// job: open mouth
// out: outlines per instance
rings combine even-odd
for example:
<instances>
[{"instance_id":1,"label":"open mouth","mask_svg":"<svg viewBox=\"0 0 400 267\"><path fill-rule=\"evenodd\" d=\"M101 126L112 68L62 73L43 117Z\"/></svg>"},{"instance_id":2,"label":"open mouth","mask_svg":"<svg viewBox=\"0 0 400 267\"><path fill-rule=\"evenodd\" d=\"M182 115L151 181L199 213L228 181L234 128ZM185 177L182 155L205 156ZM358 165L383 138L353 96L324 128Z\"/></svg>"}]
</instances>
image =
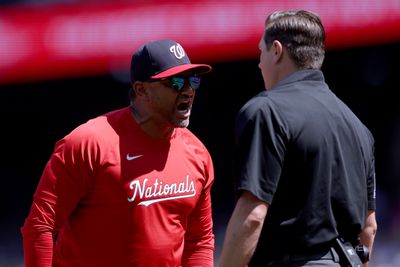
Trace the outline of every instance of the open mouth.
<instances>
[{"instance_id":1,"label":"open mouth","mask_svg":"<svg viewBox=\"0 0 400 267\"><path fill-rule=\"evenodd\" d=\"M190 113L191 107L191 103L189 102L182 102L177 105L177 110L180 114L185 115L189 115Z\"/></svg>"}]
</instances>

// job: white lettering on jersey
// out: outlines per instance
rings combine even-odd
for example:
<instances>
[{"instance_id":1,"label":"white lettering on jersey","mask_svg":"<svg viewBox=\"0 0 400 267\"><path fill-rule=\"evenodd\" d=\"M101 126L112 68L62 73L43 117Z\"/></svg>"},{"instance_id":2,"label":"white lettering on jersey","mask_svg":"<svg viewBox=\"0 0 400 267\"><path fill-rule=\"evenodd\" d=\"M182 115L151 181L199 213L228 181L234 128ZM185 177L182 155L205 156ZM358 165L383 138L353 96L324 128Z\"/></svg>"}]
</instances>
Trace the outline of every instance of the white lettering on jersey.
<instances>
[{"instance_id":1,"label":"white lettering on jersey","mask_svg":"<svg viewBox=\"0 0 400 267\"><path fill-rule=\"evenodd\" d=\"M171 200L192 197L196 195L196 190L194 186L194 182L192 181L189 182L189 175L187 175L185 180L179 183L163 184L163 182L156 179L153 184L148 184L148 179L146 178L144 179L142 185L139 180L134 180L130 183L130 187L133 191L132 197L127 199L130 202L134 202L137 196L141 200L138 205L148 206L154 203L158 202Z\"/></svg>"}]
</instances>

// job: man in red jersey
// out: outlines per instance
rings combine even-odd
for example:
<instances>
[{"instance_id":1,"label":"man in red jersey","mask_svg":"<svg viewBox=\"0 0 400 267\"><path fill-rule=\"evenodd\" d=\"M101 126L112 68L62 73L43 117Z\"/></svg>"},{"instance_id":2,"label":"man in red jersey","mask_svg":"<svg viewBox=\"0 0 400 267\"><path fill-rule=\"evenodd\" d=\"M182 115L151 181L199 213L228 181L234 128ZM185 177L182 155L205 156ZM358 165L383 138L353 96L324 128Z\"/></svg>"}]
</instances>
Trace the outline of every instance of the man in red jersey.
<instances>
[{"instance_id":1,"label":"man in red jersey","mask_svg":"<svg viewBox=\"0 0 400 267\"><path fill-rule=\"evenodd\" d=\"M200 85L201 75L211 71L211 66L204 64L192 64L181 45L171 39L145 43L131 58L131 106L97 117L79 126L58 142L45 168L34 196L31 210L21 230L23 236L26 267L94 266L98 267L151 266L175 267L180 266L213 266L214 240L210 193L214 178L213 162L206 148L187 128L195 93Z\"/></svg>"}]
</instances>

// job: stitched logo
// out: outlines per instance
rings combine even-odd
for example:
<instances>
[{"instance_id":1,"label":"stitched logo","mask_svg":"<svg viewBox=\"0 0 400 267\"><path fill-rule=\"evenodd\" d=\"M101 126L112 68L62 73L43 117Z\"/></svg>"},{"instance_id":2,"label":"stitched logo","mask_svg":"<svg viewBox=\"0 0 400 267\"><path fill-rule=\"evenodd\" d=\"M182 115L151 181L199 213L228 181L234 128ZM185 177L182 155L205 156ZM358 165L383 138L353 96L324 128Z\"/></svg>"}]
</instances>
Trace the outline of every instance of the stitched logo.
<instances>
[{"instance_id":1,"label":"stitched logo","mask_svg":"<svg viewBox=\"0 0 400 267\"><path fill-rule=\"evenodd\" d=\"M130 161L141 157L144 155L141 155L129 156L129 152L126 157L127 160Z\"/></svg>"},{"instance_id":2,"label":"stitched logo","mask_svg":"<svg viewBox=\"0 0 400 267\"><path fill-rule=\"evenodd\" d=\"M157 179L153 182L146 178L142 181L135 179L130 184L130 188L132 191L132 197L128 198L128 202L132 202L139 198L138 205L149 206L155 203L179 199L195 197L196 191L194 181L189 179L189 174L183 181L170 183L165 183L161 180Z\"/></svg>"},{"instance_id":3,"label":"stitched logo","mask_svg":"<svg viewBox=\"0 0 400 267\"><path fill-rule=\"evenodd\" d=\"M174 54L176 58L180 59L184 57L185 56L185 52L183 48L180 44L177 44L170 47L170 52Z\"/></svg>"}]
</instances>

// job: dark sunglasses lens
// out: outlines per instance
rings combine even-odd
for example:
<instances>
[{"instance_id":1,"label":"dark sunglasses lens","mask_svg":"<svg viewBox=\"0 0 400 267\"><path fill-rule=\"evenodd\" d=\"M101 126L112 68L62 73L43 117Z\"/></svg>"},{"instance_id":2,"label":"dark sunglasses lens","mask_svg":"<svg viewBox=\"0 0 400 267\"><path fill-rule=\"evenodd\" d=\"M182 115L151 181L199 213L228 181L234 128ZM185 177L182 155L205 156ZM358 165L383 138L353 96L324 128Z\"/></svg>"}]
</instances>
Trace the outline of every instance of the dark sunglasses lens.
<instances>
[{"instance_id":1,"label":"dark sunglasses lens","mask_svg":"<svg viewBox=\"0 0 400 267\"><path fill-rule=\"evenodd\" d=\"M172 88L179 91L180 90L184 87L185 83L185 78L182 76L173 76L172 78L171 76Z\"/></svg>"},{"instance_id":2,"label":"dark sunglasses lens","mask_svg":"<svg viewBox=\"0 0 400 267\"><path fill-rule=\"evenodd\" d=\"M185 85L186 81L186 77L184 76L172 76L171 79L172 88L179 91L183 89ZM201 77L197 75L192 75L188 77L190 87L194 90L198 89L200 87Z\"/></svg>"},{"instance_id":3,"label":"dark sunglasses lens","mask_svg":"<svg viewBox=\"0 0 400 267\"><path fill-rule=\"evenodd\" d=\"M189 83L191 88L195 90L197 90L200 86L201 81L201 77L197 75L193 75L189 77Z\"/></svg>"}]
</instances>

